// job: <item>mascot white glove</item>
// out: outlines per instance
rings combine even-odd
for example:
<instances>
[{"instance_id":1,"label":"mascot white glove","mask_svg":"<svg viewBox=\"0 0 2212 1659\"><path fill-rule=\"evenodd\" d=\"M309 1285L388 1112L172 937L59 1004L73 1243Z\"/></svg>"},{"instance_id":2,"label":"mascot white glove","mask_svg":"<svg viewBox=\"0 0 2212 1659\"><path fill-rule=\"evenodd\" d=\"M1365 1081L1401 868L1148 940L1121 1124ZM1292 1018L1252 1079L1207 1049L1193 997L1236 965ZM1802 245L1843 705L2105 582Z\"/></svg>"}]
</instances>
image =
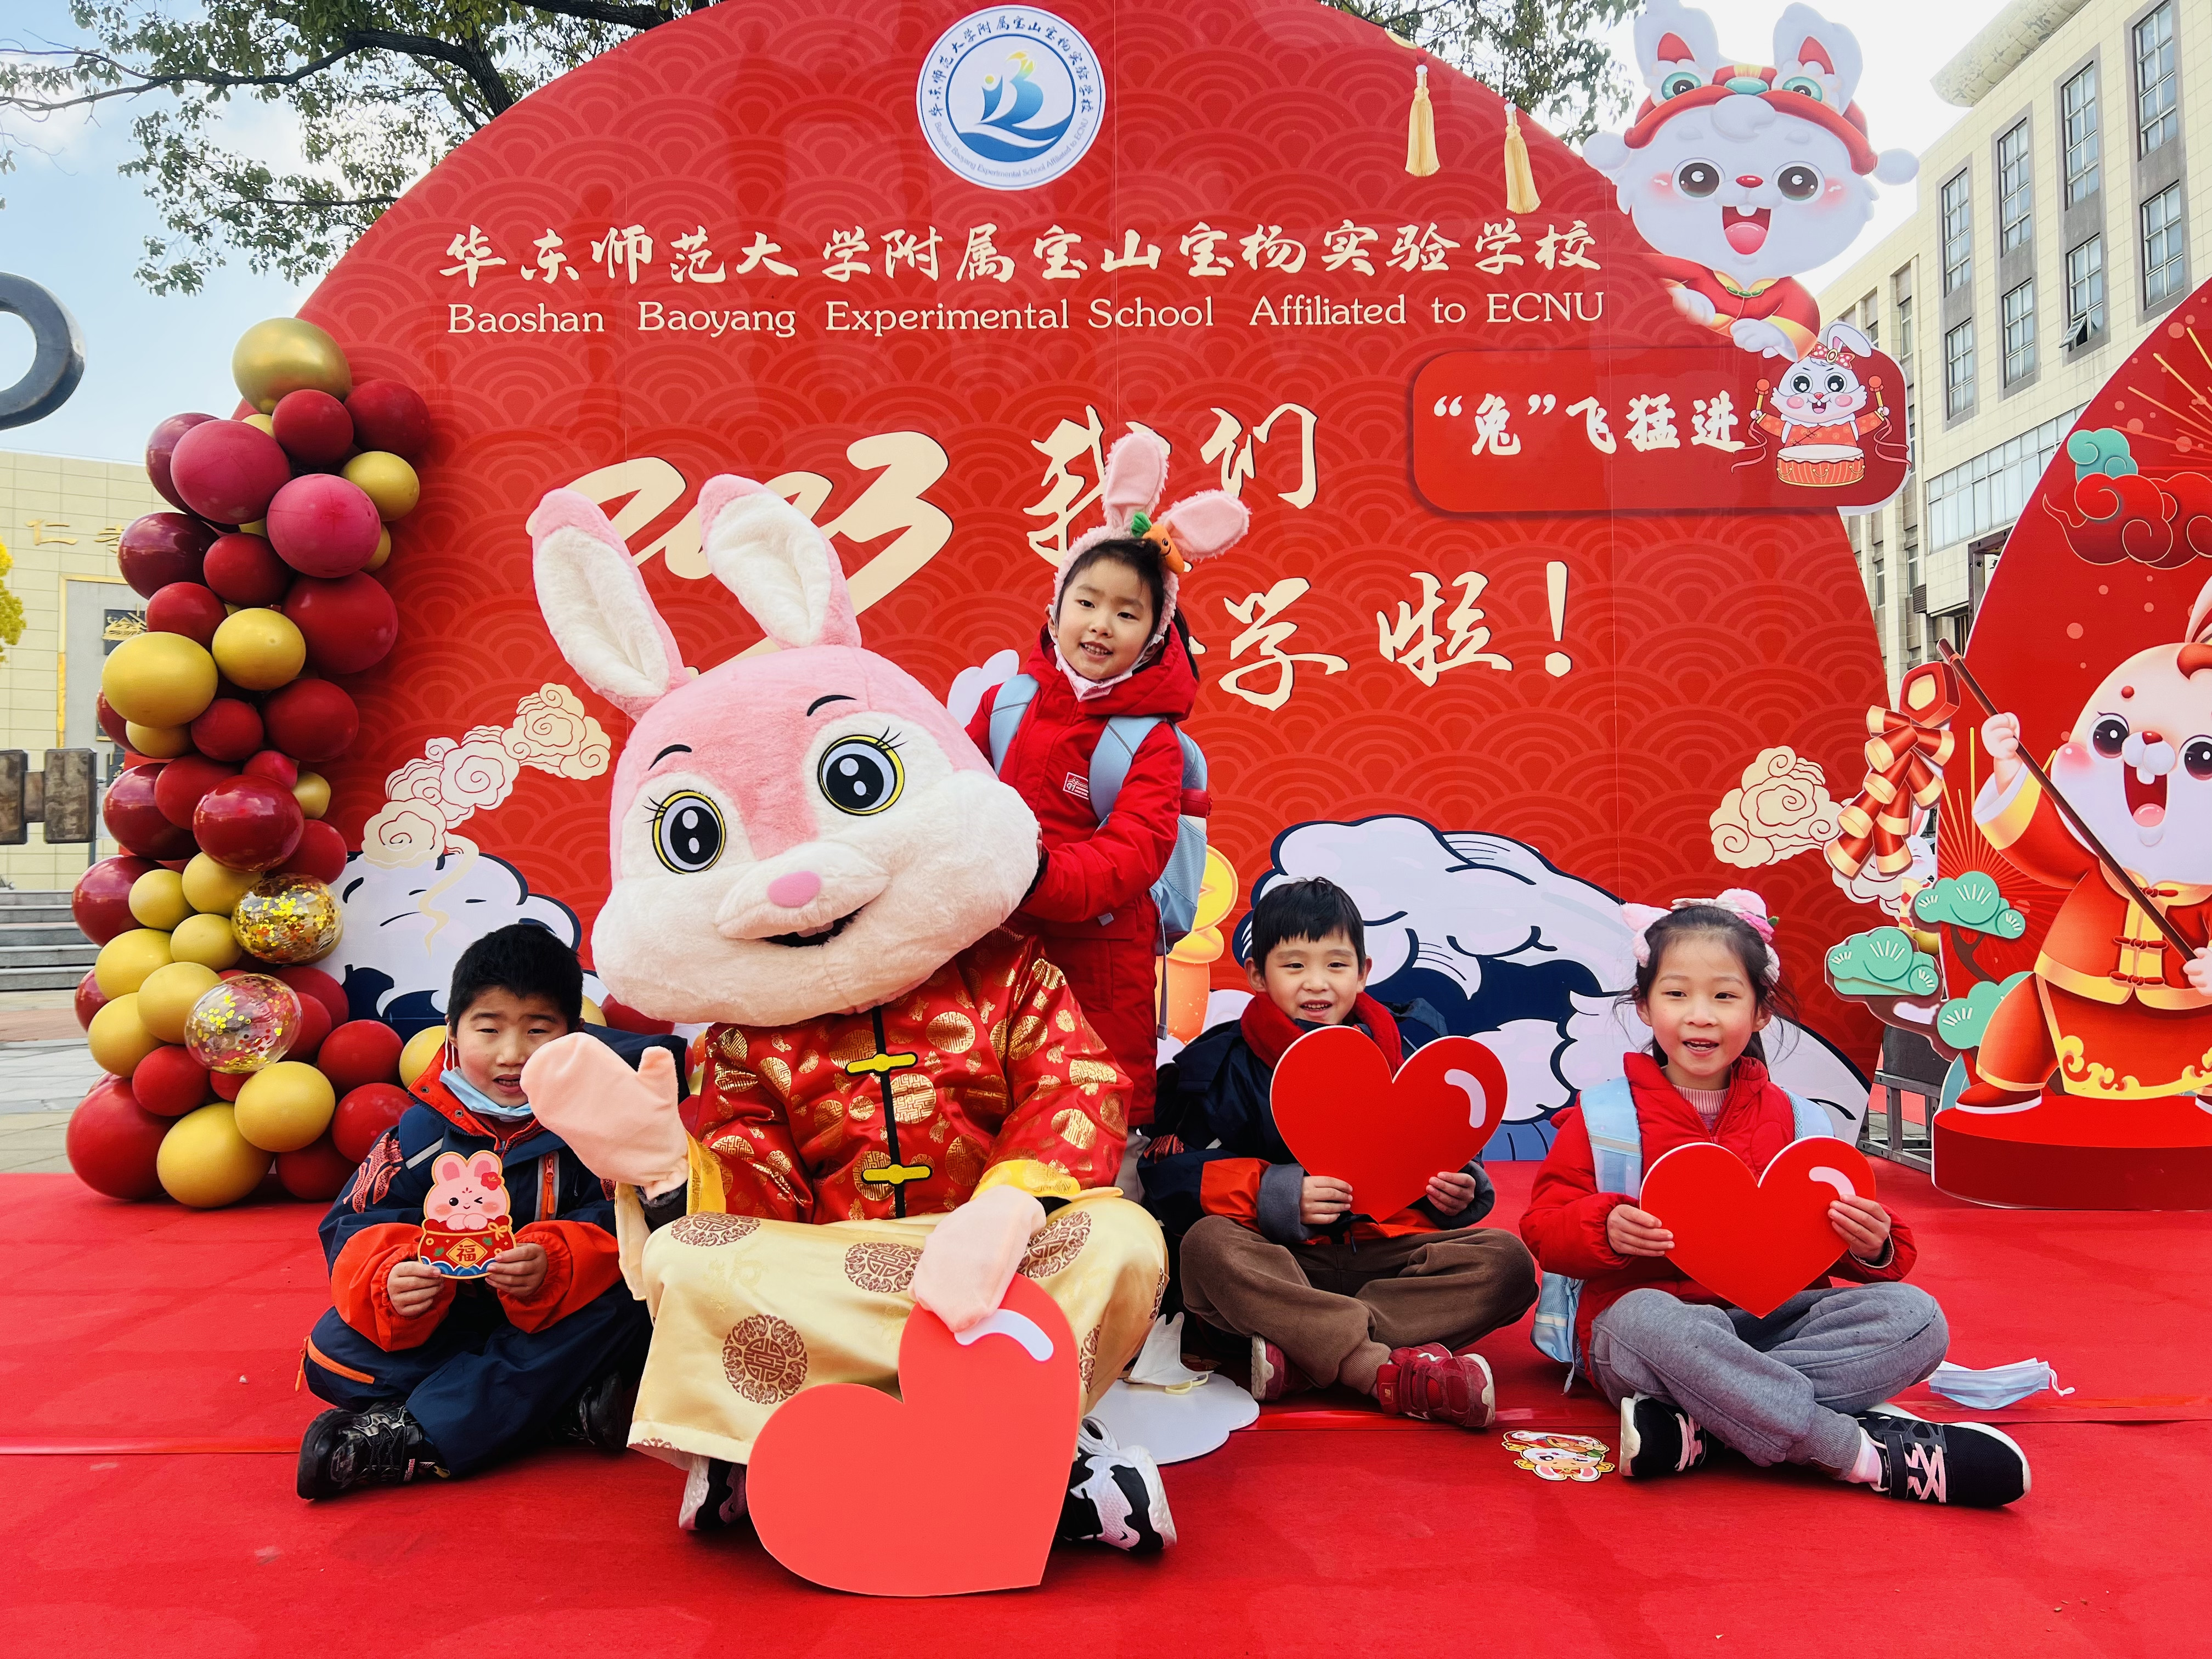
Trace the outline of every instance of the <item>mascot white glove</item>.
<instances>
[{"instance_id":1,"label":"mascot white glove","mask_svg":"<svg viewBox=\"0 0 2212 1659\"><path fill-rule=\"evenodd\" d=\"M647 1049L635 1070L608 1046L586 1033L574 1032L542 1046L526 1061L520 1079L535 1118L566 1141L594 1175L638 1188L649 1198L665 1193L688 1180L690 1140L679 1116L678 1079L673 1057L664 1047Z\"/></svg>"}]
</instances>

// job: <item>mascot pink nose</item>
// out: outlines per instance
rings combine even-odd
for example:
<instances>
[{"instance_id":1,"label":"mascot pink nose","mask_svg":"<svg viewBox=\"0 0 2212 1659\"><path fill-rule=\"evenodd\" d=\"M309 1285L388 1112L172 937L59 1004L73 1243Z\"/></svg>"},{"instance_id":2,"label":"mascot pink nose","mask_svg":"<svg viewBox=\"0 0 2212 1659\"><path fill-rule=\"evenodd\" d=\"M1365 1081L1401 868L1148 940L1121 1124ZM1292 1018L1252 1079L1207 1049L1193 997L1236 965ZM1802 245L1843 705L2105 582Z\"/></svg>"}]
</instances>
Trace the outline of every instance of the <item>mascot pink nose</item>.
<instances>
[{"instance_id":1,"label":"mascot pink nose","mask_svg":"<svg viewBox=\"0 0 2212 1659\"><path fill-rule=\"evenodd\" d=\"M822 888L822 878L811 870L788 872L775 878L767 887L767 896L771 903L787 909L801 908L815 898Z\"/></svg>"}]
</instances>

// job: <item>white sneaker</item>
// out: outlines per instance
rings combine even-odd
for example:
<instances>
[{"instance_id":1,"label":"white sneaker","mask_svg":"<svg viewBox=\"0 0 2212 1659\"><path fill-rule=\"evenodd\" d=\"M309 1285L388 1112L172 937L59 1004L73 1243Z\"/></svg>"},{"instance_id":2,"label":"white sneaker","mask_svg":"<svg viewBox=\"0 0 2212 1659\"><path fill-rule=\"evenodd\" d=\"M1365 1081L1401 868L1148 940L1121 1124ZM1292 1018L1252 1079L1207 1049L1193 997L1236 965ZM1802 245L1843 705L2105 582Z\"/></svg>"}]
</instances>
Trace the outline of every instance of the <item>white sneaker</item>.
<instances>
[{"instance_id":1,"label":"white sneaker","mask_svg":"<svg viewBox=\"0 0 2212 1659\"><path fill-rule=\"evenodd\" d=\"M1120 1449L1101 1419L1085 1417L1079 1425L1077 1446L1057 1537L1066 1541L1096 1541L1133 1553L1157 1553L1177 1542L1177 1535L1157 1464L1142 1448Z\"/></svg>"}]
</instances>

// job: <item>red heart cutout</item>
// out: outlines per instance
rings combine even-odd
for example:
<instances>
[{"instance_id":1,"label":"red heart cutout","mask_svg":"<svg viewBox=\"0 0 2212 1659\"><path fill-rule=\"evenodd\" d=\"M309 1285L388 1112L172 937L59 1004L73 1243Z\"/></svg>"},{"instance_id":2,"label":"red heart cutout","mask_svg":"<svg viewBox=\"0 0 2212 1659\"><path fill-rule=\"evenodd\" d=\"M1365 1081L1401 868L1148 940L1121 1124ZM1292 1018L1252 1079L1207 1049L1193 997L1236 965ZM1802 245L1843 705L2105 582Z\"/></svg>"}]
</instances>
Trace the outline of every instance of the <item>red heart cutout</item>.
<instances>
[{"instance_id":1,"label":"red heart cutout","mask_svg":"<svg viewBox=\"0 0 2212 1659\"><path fill-rule=\"evenodd\" d=\"M1680 1146L1656 1160L1644 1178L1637 1206L1658 1218L1676 1240L1668 1257L1686 1276L1737 1306L1762 1317L1812 1283L1843 1254L1845 1247L1826 1217L1827 1206L1839 1196L1872 1197L1875 1185L1871 1164L1856 1147L1834 1137L1798 1139L1776 1155L1756 1182L1741 1158L1717 1144L1705 1142Z\"/></svg>"},{"instance_id":2,"label":"red heart cutout","mask_svg":"<svg viewBox=\"0 0 2212 1659\"><path fill-rule=\"evenodd\" d=\"M1352 1187L1354 1210L1378 1222L1395 1214L1421 1197L1431 1176L1460 1168L1480 1152L1503 1117L1508 1088L1504 1067L1487 1047L1468 1036L1447 1036L1416 1050L1393 1078L1381 1049L1365 1033L1352 1026L1330 1026L1308 1032L1290 1045L1274 1071L1270 1103L1278 1132L1306 1173L1344 1180Z\"/></svg>"},{"instance_id":3,"label":"red heart cutout","mask_svg":"<svg viewBox=\"0 0 2212 1659\"><path fill-rule=\"evenodd\" d=\"M842 1382L805 1389L775 1409L755 1441L745 1485L748 1509L763 1546L788 1571L824 1587L875 1595L945 1595L1033 1586L1041 1581L1063 1505L1080 1413L1079 1362L1066 1316L1036 1283L1017 1275L997 1311L960 1340L933 1314L916 1306L901 1336L897 1398L874 1387ZM854 1522L854 1493L881 1491L895 1506L928 1493L927 1522L887 1532Z\"/></svg>"}]
</instances>

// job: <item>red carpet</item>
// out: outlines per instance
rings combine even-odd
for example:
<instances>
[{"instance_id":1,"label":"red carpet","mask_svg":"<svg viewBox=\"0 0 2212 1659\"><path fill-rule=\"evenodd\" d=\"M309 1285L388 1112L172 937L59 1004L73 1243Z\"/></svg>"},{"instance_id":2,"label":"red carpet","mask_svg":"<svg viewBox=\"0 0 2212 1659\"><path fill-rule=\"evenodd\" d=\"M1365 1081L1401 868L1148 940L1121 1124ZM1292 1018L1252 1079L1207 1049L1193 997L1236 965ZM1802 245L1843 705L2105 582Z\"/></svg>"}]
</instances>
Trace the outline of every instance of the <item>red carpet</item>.
<instances>
[{"instance_id":1,"label":"red carpet","mask_svg":"<svg viewBox=\"0 0 2212 1659\"><path fill-rule=\"evenodd\" d=\"M744 1537L703 1542L674 1532L675 1476L647 1460L549 1452L471 1482L376 1492L311 1507L292 1497L290 1449L317 1404L292 1390L301 1335L325 1303L308 1207L267 1206L206 1215L96 1200L65 1176L0 1176L0 1236L13 1268L0 1292L0 1542L8 1565L0 1651L70 1655L289 1655L459 1642L485 1653L686 1656L769 1646L788 1655L996 1653L1070 1641L1098 1654L1366 1655L1472 1644L1488 1654L1689 1655L2125 1655L2199 1651L2212 1605L2199 1565L2212 1520L2212 1343L2202 1310L2212 1236L2201 1216L1994 1212L1959 1204L1885 1164L1885 1193L1921 1230L1924 1284L1947 1304L1961 1364L2045 1358L2077 1395L2010 1413L2036 1468L2032 1497L2008 1513L1922 1511L1799 1474L1729 1463L1671 1485L1550 1486L1515 1468L1496 1438L1343 1412L1346 1401L1275 1413L1215 1455L1166 1473L1184 1543L1158 1562L1061 1549L1040 1593L892 1605L822 1593L788 1577ZM1513 1331L1485 1343L1499 1372L1502 1425L1610 1425ZM901 1529L930 1524L932 1496L887 1487L856 1497L855 1547L895 1547ZM1504 1212L1518 1212L1528 1171L1505 1166Z\"/></svg>"}]
</instances>

